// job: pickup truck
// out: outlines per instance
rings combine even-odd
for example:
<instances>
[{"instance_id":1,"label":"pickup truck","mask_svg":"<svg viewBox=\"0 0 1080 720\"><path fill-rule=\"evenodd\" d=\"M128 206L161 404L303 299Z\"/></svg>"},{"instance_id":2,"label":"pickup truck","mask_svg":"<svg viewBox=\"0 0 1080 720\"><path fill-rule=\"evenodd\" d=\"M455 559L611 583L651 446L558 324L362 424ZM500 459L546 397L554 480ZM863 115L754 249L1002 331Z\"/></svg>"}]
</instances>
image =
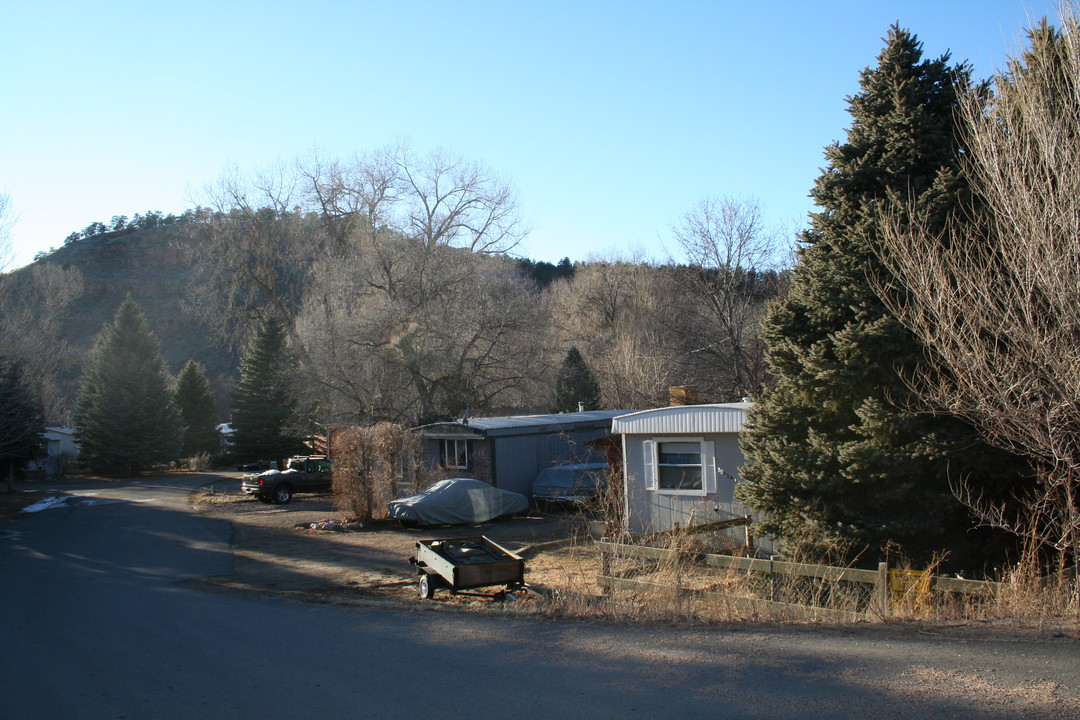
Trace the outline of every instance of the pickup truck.
<instances>
[{"instance_id":1,"label":"pickup truck","mask_svg":"<svg viewBox=\"0 0 1080 720\"><path fill-rule=\"evenodd\" d=\"M269 503L289 503L296 492L314 492L331 490L331 461L324 456L304 456L290 458L284 471L270 470L259 473L244 474L242 482L242 491L246 494L256 495L261 501Z\"/></svg>"}]
</instances>

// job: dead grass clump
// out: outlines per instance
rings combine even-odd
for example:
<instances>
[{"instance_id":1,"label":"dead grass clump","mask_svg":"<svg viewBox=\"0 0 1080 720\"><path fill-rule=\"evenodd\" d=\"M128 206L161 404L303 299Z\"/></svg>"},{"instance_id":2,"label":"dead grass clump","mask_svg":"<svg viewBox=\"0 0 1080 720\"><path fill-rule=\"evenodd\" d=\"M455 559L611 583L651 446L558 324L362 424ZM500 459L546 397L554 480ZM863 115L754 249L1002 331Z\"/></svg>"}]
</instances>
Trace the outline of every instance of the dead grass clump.
<instances>
[{"instance_id":1,"label":"dead grass clump","mask_svg":"<svg viewBox=\"0 0 1080 720\"><path fill-rule=\"evenodd\" d=\"M994 601L988 608L998 617L1011 617L1031 621L1040 626L1050 622L1057 622L1064 618L1071 618L1080 624L1080 570L1077 566L1061 569L1048 575L1042 575L1037 564L1029 562L1022 562L1006 572Z\"/></svg>"}]
</instances>

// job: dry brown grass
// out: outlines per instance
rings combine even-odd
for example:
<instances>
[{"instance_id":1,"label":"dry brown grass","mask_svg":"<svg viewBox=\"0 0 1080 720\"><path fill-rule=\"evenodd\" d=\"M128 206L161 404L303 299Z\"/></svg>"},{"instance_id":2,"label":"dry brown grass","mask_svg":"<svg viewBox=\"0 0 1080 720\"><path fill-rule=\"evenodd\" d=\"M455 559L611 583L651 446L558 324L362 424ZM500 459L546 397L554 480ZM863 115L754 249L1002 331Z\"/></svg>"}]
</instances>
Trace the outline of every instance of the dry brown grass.
<instances>
[{"instance_id":1,"label":"dry brown grass","mask_svg":"<svg viewBox=\"0 0 1080 720\"><path fill-rule=\"evenodd\" d=\"M591 540L530 560L530 567L546 573L552 586L544 597L543 610L546 614L579 617L602 617L621 620L729 622L750 620L775 622L882 621L974 622L1006 619L1030 627L1080 627L1076 570L1040 577L1037 563L1021 564L1009 570L992 590L973 594L933 589L932 581L939 562L918 569L908 564L891 570L888 598L877 597L872 585L851 581L777 574L769 576L754 572L712 568L700 561L704 554L739 555L743 551L722 532L695 534L684 529L651 537L645 545L667 551L655 560L630 555L610 554L602 561ZM600 588L596 579L599 574L631 581L612 589Z\"/></svg>"},{"instance_id":2,"label":"dry brown grass","mask_svg":"<svg viewBox=\"0 0 1080 720\"><path fill-rule=\"evenodd\" d=\"M869 585L783 575L769 577L756 573L710 567L701 562L705 554L739 554L743 549L721 532L698 533L684 530L650 537L648 546L675 551L657 561L617 555L608 558L606 573L593 536L606 535L594 511L576 516L559 516L562 542L538 544L525 550L528 592L516 594L515 601L498 606L505 612L598 620L656 622L873 622L902 620L961 623L1003 621L1033 628L1058 628L1072 633L1078 628L1075 578L1045 578L1019 567L1010 570L999 594L973 595L927 591L917 574L890 597L889 613L881 613L873 603ZM346 579L345 585L366 597L384 597L397 601L420 602L412 573L405 563L415 539L429 533L403 530L391 523L368 527L362 533L316 533L295 530L298 520L326 520L334 505L326 498L271 508L242 496L204 491L196 496L196 502L214 514L222 512L244 527L277 527L265 540L292 544L285 554L293 571L299 553L295 543L313 545L304 572L316 576L324 565L328 584ZM490 607L500 599L499 593L480 591L460 596L440 595L436 602L469 610ZM602 573L638 582L632 589L605 590L597 581ZM368 552L374 557L400 556L398 562L377 561L361 572L356 560ZM262 548L258 565L265 569L272 561L274 545ZM927 569L903 567L901 574ZM626 543L631 539L621 534L612 539Z\"/></svg>"}]
</instances>

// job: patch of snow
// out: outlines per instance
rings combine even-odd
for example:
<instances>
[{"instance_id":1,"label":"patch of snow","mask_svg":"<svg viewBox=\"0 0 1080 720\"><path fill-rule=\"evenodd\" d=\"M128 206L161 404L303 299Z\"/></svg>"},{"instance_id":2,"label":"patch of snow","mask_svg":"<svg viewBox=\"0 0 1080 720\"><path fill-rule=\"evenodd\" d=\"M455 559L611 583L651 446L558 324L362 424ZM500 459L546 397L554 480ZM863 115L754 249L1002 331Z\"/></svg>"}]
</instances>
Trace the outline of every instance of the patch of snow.
<instances>
[{"instance_id":1,"label":"patch of snow","mask_svg":"<svg viewBox=\"0 0 1080 720\"><path fill-rule=\"evenodd\" d=\"M52 496L43 499L22 509L21 513L33 513L64 506L67 502L69 496Z\"/></svg>"}]
</instances>

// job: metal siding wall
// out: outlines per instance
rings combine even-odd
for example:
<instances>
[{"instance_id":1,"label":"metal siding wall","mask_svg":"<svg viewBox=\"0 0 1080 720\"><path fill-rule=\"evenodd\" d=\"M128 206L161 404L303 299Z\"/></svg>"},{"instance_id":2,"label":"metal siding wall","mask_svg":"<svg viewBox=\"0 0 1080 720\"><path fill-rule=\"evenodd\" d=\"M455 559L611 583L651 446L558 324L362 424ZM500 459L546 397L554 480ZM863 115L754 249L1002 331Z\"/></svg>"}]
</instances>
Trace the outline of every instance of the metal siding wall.
<instances>
[{"instance_id":1,"label":"metal siding wall","mask_svg":"<svg viewBox=\"0 0 1080 720\"><path fill-rule=\"evenodd\" d=\"M740 447L738 435L733 433L708 436L714 443L716 467L727 475L736 478L741 478L740 470L745 460ZM722 502L734 502L734 481L731 477L724 478L718 474L718 499ZM722 484L725 479L727 485Z\"/></svg>"},{"instance_id":2,"label":"metal siding wall","mask_svg":"<svg viewBox=\"0 0 1080 720\"><path fill-rule=\"evenodd\" d=\"M497 488L521 493L531 498L532 483L541 470L552 465L586 462L603 462L607 460L606 453L590 450L583 445L587 441L602 438L609 434L604 430L592 430L583 432L501 437L496 438L495 460L497 467L493 475Z\"/></svg>"},{"instance_id":3,"label":"metal siding wall","mask_svg":"<svg viewBox=\"0 0 1080 720\"><path fill-rule=\"evenodd\" d=\"M433 439L427 439L424 444L423 459L425 466L432 470L436 470L440 466L441 454L441 440Z\"/></svg>"},{"instance_id":4,"label":"metal siding wall","mask_svg":"<svg viewBox=\"0 0 1080 720\"><path fill-rule=\"evenodd\" d=\"M677 523L681 526L704 523L726 518L730 514L737 515L746 514L741 505L734 502L734 480L726 475L738 476L738 469L744 462L736 433L699 435L714 442L716 468L725 470L725 475L717 475L717 493L708 495L674 495L645 490L644 482L644 441L654 437L650 435L625 435L628 529L632 533L647 533L670 529ZM724 512L716 513L716 505Z\"/></svg>"},{"instance_id":5,"label":"metal siding wall","mask_svg":"<svg viewBox=\"0 0 1080 720\"><path fill-rule=\"evenodd\" d=\"M633 534L645 533L650 522L649 507L649 493L645 488L645 463L643 443L648 437L633 435L624 435L624 477L626 482L625 495L627 518L627 530Z\"/></svg>"},{"instance_id":6,"label":"metal siding wall","mask_svg":"<svg viewBox=\"0 0 1080 720\"><path fill-rule=\"evenodd\" d=\"M494 475L496 487L530 496L532 482L538 471L536 471L538 447L536 436L498 438L494 440L497 466Z\"/></svg>"}]
</instances>

